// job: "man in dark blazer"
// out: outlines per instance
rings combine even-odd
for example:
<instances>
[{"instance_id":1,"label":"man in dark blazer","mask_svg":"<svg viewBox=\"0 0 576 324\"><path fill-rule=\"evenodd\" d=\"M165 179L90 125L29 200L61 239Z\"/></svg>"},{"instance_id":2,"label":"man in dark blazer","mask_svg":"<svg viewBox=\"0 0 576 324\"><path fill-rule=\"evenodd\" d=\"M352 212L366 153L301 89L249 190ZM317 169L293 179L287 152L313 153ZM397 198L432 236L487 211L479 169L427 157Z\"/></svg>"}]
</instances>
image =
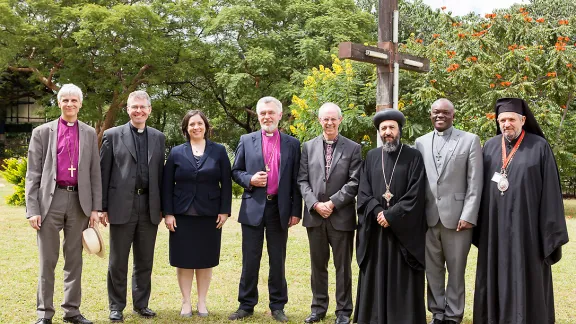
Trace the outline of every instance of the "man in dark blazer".
<instances>
[{"instance_id":1,"label":"man in dark blazer","mask_svg":"<svg viewBox=\"0 0 576 324\"><path fill-rule=\"evenodd\" d=\"M472 229L477 222L483 183L483 161L480 140L477 135L462 131L453 127L455 112L453 104L446 98L436 100L432 105L430 112L434 130L416 139L415 145L422 155L426 171L427 180L426 187L426 216L429 229L426 234L426 273L428 288L428 309L433 314L432 324L456 324L461 322L464 316L465 298L465 274L467 259L472 239ZM446 270L448 270L448 280L446 285Z\"/></svg>"},{"instance_id":2,"label":"man in dark blazer","mask_svg":"<svg viewBox=\"0 0 576 324\"><path fill-rule=\"evenodd\" d=\"M100 155L100 164L102 172L102 187L103 203L101 221L104 225L110 222L110 253L107 279L110 313L109 317L111 321L123 321L123 311L126 305L127 274L129 253L132 246L134 267L132 279L133 310L142 317L149 318L156 315L148 306L151 289L151 277L155 244L158 227L161 217L161 192L165 147L165 137L163 133L145 125L152 108L150 98L145 91L135 91L130 94L127 101L127 110L130 120L127 124L109 129L104 132Z\"/></svg>"},{"instance_id":3,"label":"man in dark blazer","mask_svg":"<svg viewBox=\"0 0 576 324\"><path fill-rule=\"evenodd\" d=\"M55 312L53 301L55 268L58 261L60 248L60 230L64 232L63 250L64 260L64 300L62 307L65 311L63 322L87 324L93 323L81 315L79 308L81 301L82 247L82 232L88 226L92 227L98 224L98 212L101 208L101 176L98 160L97 136L95 130L77 119L83 98L81 90L73 84L64 84L58 93L57 100L62 113L60 118L37 127L33 130L28 151L28 160L25 186L26 208L26 216L31 226L36 229L40 263L37 298L37 323L50 324Z\"/></svg>"},{"instance_id":4,"label":"man in dark blazer","mask_svg":"<svg viewBox=\"0 0 576 324\"><path fill-rule=\"evenodd\" d=\"M263 97L258 102L256 108L262 130L241 136L232 170L233 180L244 188L238 221L242 224L242 245L243 265L239 288L239 309L229 316L229 320L238 320L252 315L254 308L258 301L258 279L264 236L266 236L270 267L268 287L270 298L269 307L275 320L282 322L289 321L284 312L284 307L288 300L285 272L286 247L289 227L299 223L302 210L302 200L297 183L297 178L300 160L300 144L298 140L278 131L278 123L282 116L282 104L274 97Z\"/></svg>"},{"instance_id":5,"label":"man in dark blazer","mask_svg":"<svg viewBox=\"0 0 576 324\"><path fill-rule=\"evenodd\" d=\"M328 308L328 262L330 258L330 247L332 247L336 277L336 324L349 324L352 311L352 272L351 267L356 219L355 197L358 191L359 171L362 159L360 145L339 134L338 129L343 117L340 107L333 103L325 103L319 109L318 118L323 130L321 135L303 144L298 181L305 204L303 224L307 230L310 245L312 302L310 315L304 322L309 323L319 322L324 319Z\"/></svg>"}]
</instances>

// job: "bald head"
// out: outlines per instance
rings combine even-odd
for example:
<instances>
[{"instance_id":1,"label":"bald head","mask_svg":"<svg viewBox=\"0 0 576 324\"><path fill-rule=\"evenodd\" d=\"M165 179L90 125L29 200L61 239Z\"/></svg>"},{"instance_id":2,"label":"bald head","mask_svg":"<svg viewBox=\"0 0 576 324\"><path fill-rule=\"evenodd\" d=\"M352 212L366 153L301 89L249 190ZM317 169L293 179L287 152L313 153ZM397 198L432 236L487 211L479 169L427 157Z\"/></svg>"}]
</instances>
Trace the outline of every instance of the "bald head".
<instances>
[{"instance_id":1,"label":"bald head","mask_svg":"<svg viewBox=\"0 0 576 324\"><path fill-rule=\"evenodd\" d=\"M438 131L443 131L451 127L452 127L455 113L455 108L451 101L445 98L442 98L435 101L431 106L430 117L435 129Z\"/></svg>"},{"instance_id":2,"label":"bald head","mask_svg":"<svg viewBox=\"0 0 576 324\"><path fill-rule=\"evenodd\" d=\"M321 119L328 111L335 111L338 115L338 117L342 117L342 115L341 108L337 105L336 104L331 102L326 102L328 103L325 103L319 108L318 115Z\"/></svg>"}]
</instances>

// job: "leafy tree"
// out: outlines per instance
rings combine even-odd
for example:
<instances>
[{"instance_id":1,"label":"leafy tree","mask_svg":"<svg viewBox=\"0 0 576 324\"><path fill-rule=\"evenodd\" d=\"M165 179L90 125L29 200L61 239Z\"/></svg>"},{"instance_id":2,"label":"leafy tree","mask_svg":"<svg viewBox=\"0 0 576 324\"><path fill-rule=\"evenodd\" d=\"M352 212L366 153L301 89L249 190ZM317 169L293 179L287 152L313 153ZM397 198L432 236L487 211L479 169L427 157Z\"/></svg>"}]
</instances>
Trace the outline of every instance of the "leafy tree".
<instances>
[{"instance_id":1,"label":"leafy tree","mask_svg":"<svg viewBox=\"0 0 576 324\"><path fill-rule=\"evenodd\" d=\"M4 160L3 166L2 164L3 169L0 173L5 180L9 183L14 184L14 193L6 197L6 202L10 205L21 206L25 206L25 180L27 168L27 159L25 158L16 159L15 157Z\"/></svg>"}]
</instances>

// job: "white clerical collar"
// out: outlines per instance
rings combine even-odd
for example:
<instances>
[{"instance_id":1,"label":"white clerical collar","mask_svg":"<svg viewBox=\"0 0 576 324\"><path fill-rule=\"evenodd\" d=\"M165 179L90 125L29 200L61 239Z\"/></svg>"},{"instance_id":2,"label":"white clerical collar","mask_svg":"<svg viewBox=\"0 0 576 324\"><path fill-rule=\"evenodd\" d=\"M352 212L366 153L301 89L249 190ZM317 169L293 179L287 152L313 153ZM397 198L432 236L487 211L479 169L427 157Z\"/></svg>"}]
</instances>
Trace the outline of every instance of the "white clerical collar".
<instances>
[{"instance_id":1,"label":"white clerical collar","mask_svg":"<svg viewBox=\"0 0 576 324\"><path fill-rule=\"evenodd\" d=\"M336 143L338 139L338 135L336 135L336 137L332 140L327 140L323 135L323 139L326 144L332 144Z\"/></svg>"},{"instance_id":2,"label":"white clerical collar","mask_svg":"<svg viewBox=\"0 0 576 324\"><path fill-rule=\"evenodd\" d=\"M452 132L453 128L453 126L451 126L451 127L443 131L439 131L435 130L436 135L441 136L450 136Z\"/></svg>"}]
</instances>

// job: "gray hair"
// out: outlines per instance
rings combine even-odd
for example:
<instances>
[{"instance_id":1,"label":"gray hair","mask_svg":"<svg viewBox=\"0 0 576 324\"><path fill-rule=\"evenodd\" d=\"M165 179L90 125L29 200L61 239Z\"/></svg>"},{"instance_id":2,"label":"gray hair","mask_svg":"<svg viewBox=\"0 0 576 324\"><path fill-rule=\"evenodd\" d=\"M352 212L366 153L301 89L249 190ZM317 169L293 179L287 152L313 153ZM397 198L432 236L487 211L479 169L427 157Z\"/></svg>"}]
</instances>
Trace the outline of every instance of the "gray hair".
<instances>
[{"instance_id":1,"label":"gray hair","mask_svg":"<svg viewBox=\"0 0 576 324\"><path fill-rule=\"evenodd\" d=\"M452 102L449 100L445 98L441 98L432 103L430 110L431 112L434 107L444 104L449 106L448 107L455 111L455 108Z\"/></svg>"},{"instance_id":2,"label":"gray hair","mask_svg":"<svg viewBox=\"0 0 576 324\"><path fill-rule=\"evenodd\" d=\"M319 117L323 114L325 110L330 108L334 108L336 109L338 113L338 117L342 118L342 112L340 107L334 103L330 102L326 102L328 103L325 103L319 108L318 113L318 117Z\"/></svg>"},{"instance_id":3,"label":"gray hair","mask_svg":"<svg viewBox=\"0 0 576 324\"><path fill-rule=\"evenodd\" d=\"M127 105L129 105L130 102L135 99L143 99L147 101L148 102L148 106L151 106L151 101L150 97L147 93L147 92L141 90L137 90L129 94L127 101Z\"/></svg>"},{"instance_id":4,"label":"gray hair","mask_svg":"<svg viewBox=\"0 0 576 324\"><path fill-rule=\"evenodd\" d=\"M282 104L279 100L275 98L270 96L266 96L259 99L256 105L256 111L259 115L260 110L264 107L263 106L269 103L273 103L276 107L277 108L277 112L280 113L282 112Z\"/></svg>"},{"instance_id":5,"label":"gray hair","mask_svg":"<svg viewBox=\"0 0 576 324\"><path fill-rule=\"evenodd\" d=\"M60 102L63 96L68 96L66 95L72 96L76 96L82 104L83 98L82 90L77 86L73 84L64 84L60 89L57 94L57 98L58 102Z\"/></svg>"}]
</instances>

